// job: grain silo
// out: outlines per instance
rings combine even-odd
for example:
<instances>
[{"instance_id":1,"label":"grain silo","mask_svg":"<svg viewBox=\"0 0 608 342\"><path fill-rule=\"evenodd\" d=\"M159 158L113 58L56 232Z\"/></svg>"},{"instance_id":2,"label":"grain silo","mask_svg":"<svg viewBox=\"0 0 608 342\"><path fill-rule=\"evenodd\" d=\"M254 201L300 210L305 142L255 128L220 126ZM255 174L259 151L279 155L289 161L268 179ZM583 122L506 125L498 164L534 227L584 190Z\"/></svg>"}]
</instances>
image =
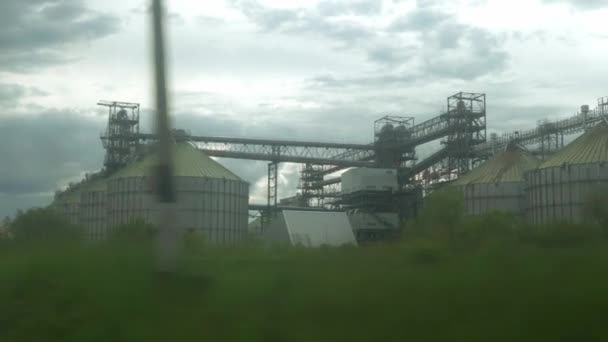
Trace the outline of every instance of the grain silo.
<instances>
[{"instance_id":1,"label":"grain silo","mask_svg":"<svg viewBox=\"0 0 608 342\"><path fill-rule=\"evenodd\" d=\"M506 149L455 181L452 185L463 192L466 212L471 215L480 215L490 211L498 211L509 212L523 216L526 208L525 183L525 173L538 166L539 161L526 150L518 145L510 144Z\"/></svg>"},{"instance_id":2,"label":"grain silo","mask_svg":"<svg viewBox=\"0 0 608 342\"><path fill-rule=\"evenodd\" d=\"M598 124L541 164L537 170L529 173L526 177L528 188L529 218L532 223L543 224L554 222L563 222L580 223L584 221L584 209L591 195L608 185L608 123L603 121Z\"/></svg>"},{"instance_id":3,"label":"grain silo","mask_svg":"<svg viewBox=\"0 0 608 342\"><path fill-rule=\"evenodd\" d=\"M243 239L247 232L249 184L224 167L207 156L188 143L177 143L174 148L174 172L177 197L176 210L176 227L181 230L193 230L205 234L208 240L215 243L232 243ZM156 153L149 153L147 156L113 175L108 181L107 203L108 207L108 227L113 227L140 219L152 224L157 224L159 220L160 206L155 195L149 191L151 169L156 165L157 157Z\"/></svg>"},{"instance_id":4,"label":"grain silo","mask_svg":"<svg viewBox=\"0 0 608 342\"><path fill-rule=\"evenodd\" d=\"M75 225L79 224L79 216L80 194L80 190L79 186L75 185L71 185L64 191L60 192L56 192L54 200L51 206L54 210L64 216L70 223Z\"/></svg>"},{"instance_id":5,"label":"grain silo","mask_svg":"<svg viewBox=\"0 0 608 342\"><path fill-rule=\"evenodd\" d=\"M80 191L79 222L85 229L85 238L88 240L102 240L106 238L107 209L106 200L107 180L98 176L87 181L83 186Z\"/></svg>"}]
</instances>

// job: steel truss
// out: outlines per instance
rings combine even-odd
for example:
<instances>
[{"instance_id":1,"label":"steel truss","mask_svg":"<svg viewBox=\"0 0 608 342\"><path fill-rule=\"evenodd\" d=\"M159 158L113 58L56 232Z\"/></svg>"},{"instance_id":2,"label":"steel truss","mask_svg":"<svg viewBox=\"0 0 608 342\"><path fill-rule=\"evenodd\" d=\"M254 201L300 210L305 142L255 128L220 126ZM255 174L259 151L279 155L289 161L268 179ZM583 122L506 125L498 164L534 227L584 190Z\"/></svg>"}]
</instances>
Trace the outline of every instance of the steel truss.
<instances>
[{"instance_id":1,"label":"steel truss","mask_svg":"<svg viewBox=\"0 0 608 342\"><path fill-rule=\"evenodd\" d=\"M608 97L599 98L597 108L591 111L583 109L578 113L571 117L565 119L554 121L550 121L546 120L539 122L536 128L524 131L517 131L505 134L492 139L486 143L475 146L473 150L477 153L487 156L502 150L510 143L513 142L526 146L535 145L539 145L541 151L548 153L563 146L563 136L578 133L588 129L600 121L608 118Z\"/></svg>"}]
</instances>

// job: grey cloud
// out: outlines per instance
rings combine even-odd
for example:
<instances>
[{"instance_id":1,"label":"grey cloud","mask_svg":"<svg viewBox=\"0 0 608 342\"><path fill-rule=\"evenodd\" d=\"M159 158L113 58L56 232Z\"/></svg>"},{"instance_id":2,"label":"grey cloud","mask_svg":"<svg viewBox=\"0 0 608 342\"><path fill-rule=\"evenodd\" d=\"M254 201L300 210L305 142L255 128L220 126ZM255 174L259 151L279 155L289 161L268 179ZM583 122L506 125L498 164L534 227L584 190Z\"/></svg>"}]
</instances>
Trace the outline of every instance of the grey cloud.
<instances>
[{"instance_id":1,"label":"grey cloud","mask_svg":"<svg viewBox=\"0 0 608 342\"><path fill-rule=\"evenodd\" d=\"M85 117L74 111L47 110L38 114L32 113L0 118L0 153L3 159L0 171L0 194L15 196L21 196L52 192L57 188L57 182L78 176L82 171L92 171L100 168L103 154L101 143L98 137L106 120L100 118L96 119Z\"/></svg>"},{"instance_id":2,"label":"grey cloud","mask_svg":"<svg viewBox=\"0 0 608 342\"><path fill-rule=\"evenodd\" d=\"M255 0L229 0L229 2L234 7L240 11L247 17L257 25L266 30L270 31L281 28L283 24L290 22L296 19L298 15L296 11L281 9L269 8L262 5Z\"/></svg>"},{"instance_id":3,"label":"grey cloud","mask_svg":"<svg viewBox=\"0 0 608 342\"><path fill-rule=\"evenodd\" d=\"M104 37L117 31L121 21L115 16L95 11L84 6L82 0L33 0L29 1L13 0L4 0L0 13L0 45L4 50L1 58L0 71L26 72L36 68L66 62L74 58L63 54L63 50L68 45L81 42L87 42Z\"/></svg>"},{"instance_id":4,"label":"grey cloud","mask_svg":"<svg viewBox=\"0 0 608 342\"><path fill-rule=\"evenodd\" d=\"M360 24L360 23L350 20L332 18L334 11L347 11L340 14L346 14L350 11L355 11L360 12L368 7L373 10L373 6L368 4L369 1L359 1L352 4L340 2L335 2L325 9L319 8L313 10L295 9L297 10L276 9L263 6L256 1L246 0L231 0L232 4L244 14L253 22L266 31L274 31L292 34L307 34L330 38L338 41L344 45L350 45L356 42L364 39L368 39L374 35L373 30Z\"/></svg>"},{"instance_id":5,"label":"grey cloud","mask_svg":"<svg viewBox=\"0 0 608 342\"><path fill-rule=\"evenodd\" d=\"M24 87L19 85L13 84L8 84L0 83L0 103L3 107L7 107L9 108L14 107L18 104L20 99L27 93Z\"/></svg>"},{"instance_id":6,"label":"grey cloud","mask_svg":"<svg viewBox=\"0 0 608 342\"><path fill-rule=\"evenodd\" d=\"M392 74L380 75L365 75L354 77L340 78L330 75L324 75L315 77L309 80L307 85L308 89L315 90L313 89L319 90L323 88L366 88L382 86L387 87L405 84L408 83L414 83L417 79L415 75L402 74L390 73Z\"/></svg>"},{"instance_id":7,"label":"grey cloud","mask_svg":"<svg viewBox=\"0 0 608 342\"><path fill-rule=\"evenodd\" d=\"M6 216L13 217L18 210L26 210L33 207L44 207L50 204L53 198L52 194L48 193L24 195L12 195L4 194L0 193L0 219L6 217Z\"/></svg>"},{"instance_id":8,"label":"grey cloud","mask_svg":"<svg viewBox=\"0 0 608 342\"><path fill-rule=\"evenodd\" d=\"M419 1L416 9L397 19L386 28L368 26L356 21L340 18L338 14L348 14L353 5L342 2L320 3L316 9L298 9L292 10L276 9L263 6L256 1L232 0L233 5L241 10L250 20L266 31L302 35L313 35L327 38L337 43L334 47L350 49L355 52L362 53L379 68L374 76L362 76L340 81L341 85L351 85L376 84L380 81L395 83L409 82L413 77L440 78L471 80L503 69L508 65L509 55L503 48L503 40L499 37L487 30L459 23L455 16L437 7L434 1ZM370 10L369 17L381 11L381 6L375 10ZM326 80L325 85L339 85L333 80Z\"/></svg>"},{"instance_id":9,"label":"grey cloud","mask_svg":"<svg viewBox=\"0 0 608 342\"><path fill-rule=\"evenodd\" d=\"M381 13L382 9L382 0L341 0L333 1L322 1L318 4L317 9L321 15L326 16L346 15L350 14L359 15L365 15L367 16Z\"/></svg>"},{"instance_id":10,"label":"grey cloud","mask_svg":"<svg viewBox=\"0 0 608 342\"><path fill-rule=\"evenodd\" d=\"M401 65L415 57L418 47L414 45L407 45L407 44L394 41L390 43L371 44L367 49L368 60L383 65L394 66Z\"/></svg>"},{"instance_id":11,"label":"grey cloud","mask_svg":"<svg viewBox=\"0 0 608 342\"><path fill-rule=\"evenodd\" d=\"M438 25L448 20L449 16L445 13L429 8L417 8L415 11L408 13L397 18L389 25L388 30L397 32L408 31L423 31L434 28Z\"/></svg>"},{"instance_id":12,"label":"grey cloud","mask_svg":"<svg viewBox=\"0 0 608 342\"><path fill-rule=\"evenodd\" d=\"M25 87L18 84L14 84L0 83L0 105L5 108L13 108L17 106L24 97L29 96L44 96L48 95L48 93L37 88L33 87Z\"/></svg>"},{"instance_id":13,"label":"grey cloud","mask_svg":"<svg viewBox=\"0 0 608 342\"><path fill-rule=\"evenodd\" d=\"M453 15L426 4L419 5L417 8L405 15L396 19L388 28L389 32L398 33L410 33L417 34L420 45L416 54L421 76L429 78L431 77L470 80L495 72L499 72L508 66L509 56L503 46L504 38L485 29L466 25L458 22ZM389 58L401 51L399 43L394 43L392 48L398 52L390 54L391 46L386 47L381 55L373 55L374 50L370 51L370 59L378 63L395 63L395 59ZM403 62L410 61L402 58Z\"/></svg>"},{"instance_id":14,"label":"grey cloud","mask_svg":"<svg viewBox=\"0 0 608 342\"><path fill-rule=\"evenodd\" d=\"M56 51L41 50L23 51L7 51L1 54L0 55L0 72L5 71L17 73L30 73L54 65L68 63L76 60L76 58L62 55L62 54Z\"/></svg>"},{"instance_id":15,"label":"grey cloud","mask_svg":"<svg viewBox=\"0 0 608 342\"><path fill-rule=\"evenodd\" d=\"M434 39L426 42L428 51L427 56L424 60L425 71L430 74L442 77L467 80L471 80L493 72L501 71L508 65L509 55L503 48L500 40L494 35L484 29L461 26L459 35L452 35L450 30L438 32ZM457 51L450 51L445 49L454 49Z\"/></svg>"}]
</instances>

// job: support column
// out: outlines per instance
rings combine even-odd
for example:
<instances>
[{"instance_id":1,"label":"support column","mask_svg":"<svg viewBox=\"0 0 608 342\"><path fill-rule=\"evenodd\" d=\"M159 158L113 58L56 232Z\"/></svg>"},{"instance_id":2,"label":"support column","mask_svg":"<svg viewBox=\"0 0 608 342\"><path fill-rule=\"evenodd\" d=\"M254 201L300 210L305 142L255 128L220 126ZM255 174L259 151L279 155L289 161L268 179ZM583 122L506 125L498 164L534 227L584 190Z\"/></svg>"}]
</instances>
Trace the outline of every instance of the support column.
<instances>
[{"instance_id":1,"label":"support column","mask_svg":"<svg viewBox=\"0 0 608 342\"><path fill-rule=\"evenodd\" d=\"M278 192L278 174L279 162L272 162L268 164L267 194L267 206L266 210L262 214L261 220L262 231L264 231L268 226L273 218L276 214L277 204L278 200L277 196Z\"/></svg>"},{"instance_id":2,"label":"support column","mask_svg":"<svg viewBox=\"0 0 608 342\"><path fill-rule=\"evenodd\" d=\"M269 209L274 208L276 209L277 205L278 181L278 162L272 162L268 164L268 171L267 194L267 202Z\"/></svg>"}]
</instances>

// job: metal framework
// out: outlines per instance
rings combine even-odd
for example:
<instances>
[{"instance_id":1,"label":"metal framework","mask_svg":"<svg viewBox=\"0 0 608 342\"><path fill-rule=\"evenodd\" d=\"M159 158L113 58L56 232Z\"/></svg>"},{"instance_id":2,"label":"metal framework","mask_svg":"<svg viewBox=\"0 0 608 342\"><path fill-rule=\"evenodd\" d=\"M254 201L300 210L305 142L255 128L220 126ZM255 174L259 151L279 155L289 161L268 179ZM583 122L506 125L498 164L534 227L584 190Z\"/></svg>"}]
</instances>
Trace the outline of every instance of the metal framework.
<instances>
[{"instance_id":1,"label":"metal framework","mask_svg":"<svg viewBox=\"0 0 608 342\"><path fill-rule=\"evenodd\" d=\"M102 144L106 151L104 162L105 171L110 173L123 167L129 163L134 155L139 143L138 134L139 136L139 116L140 106L138 103L134 103L111 101L99 101L98 106L107 107L109 112L106 130L101 135Z\"/></svg>"},{"instance_id":2,"label":"metal framework","mask_svg":"<svg viewBox=\"0 0 608 342\"><path fill-rule=\"evenodd\" d=\"M454 178L467 171L474 165L484 159L484 155L475 151L473 147L486 142L486 95L481 93L469 93L461 92L447 98L447 111L437 116L418 124L414 124L414 119L385 116L374 123L375 133L375 140L373 144L376 148L376 155L370 156L366 160L375 160L375 167L387 167L400 169L400 178L401 184L406 184L412 181L416 181L416 176L425 170L434 167ZM415 159L415 147L442 138L447 138L441 142L444 146L441 150L422 160L413 164L407 162ZM318 181L308 186L314 188L334 185L340 183L340 178L331 178ZM307 175L316 179L346 168L340 165L322 169L315 176ZM354 154L347 152L333 157L336 159L352 158ZM405 130L399 128L399 133L395 134L394 124L406 126ZM382 128L388 124L392 125L392 129ZM440 162L442 167L435 167Z\"/></svg>"},{"instance_id":3,"label":"metal framework","mask_svg":"<svg viewBox=\"0 0 608 342\"><path fill-rule=\"evenodd\" d=\"M482 155L488 156L505 148L509 143L514 142L528 146L535 145L539 145L540 149L540 153L549 153L563 146L563 136L578 133L583 131L594 125L598 122L608 117L608 97L603 97L598 100L598 105L596 109L590 111L587 106L582 106L580 112L568 118L551 122L547 120L540 121L536 128L524 131L517 131L501 135L491 139L488 142L472 147L475 152Z\"/></svg>"},{"instance_id":4,"label":"metal framework","mask_svg":"<svg viewBox=\"0 0 608 342\"><path fill-rule=\"evenodd\" d=\"M413 146L404 148L403 144L407 144L410 139L411 133L411 129L414 125L414 117L385 116L374 122L374 129L375 163L377 167L390 168L397 168L402 167L403 162L415 159L415 150Z\"/></svg>"},{"instance_id":5,"label":"metal framework","mask_svg":"<svg viewBox=\"0 0 608 342\"><path fill-rule=\"evenodd\" d=\"M316 165L340 165L348 167L362 167L374 165L369 160L373 159L374 153L374 147L369 145L326 142L316 142L285 140L256 139L244 138L198 136L189 135L182 131L182 135L175 137L177 141L182 140L194 142L201 151L210 156L219 157L241 159L279 162L306 163ZM156 140L155 134L141 134L137 137L143 140ZM346 155L350 156L346 158L335 158L336 155Z\"/></svg>"},{"instance_id":6,"label":"metal framework","mask_svg":"<svg viewBox=\"0 0 608 342\"><path fill-rule=\"evenodd\" d=\"M253 160L269 161L268 208L276 207L278 163L289 162L306 164L302 170L299 187L308 206L323 206L329 204L326 200L339 196L340 177L325 179L326 176L349 167L387 167L400 169L400 177L403 183L452 179L468 171L476 164L513 141L523 145L538 145L537 152L542 155L546 155L562 147L564 135L580 132L608 116L608 97L599 98L597 108L591 111L584 105L581 112L572 117L552 122L542 120L535 129L495 136L486 142L486 94L460 92L447 98L447 111L417 125L411 117L386 116L374 122L374 142L369 144L358 144L222 137L194 136L183 130L173 132L175 139L195 142L199 149L210 156ZM106 169L111 170L125 165L132 156L133 151L142 140L156 140L156 135L139 133L139 105L134 103L102 101L98 104L109 107L110 114L107 131L101 136L106 150ZM416 161L415 148L420 145L443 138L442 148L424 159Z\"/></svg>"},{"instance_id":7,"label":"metal framework","mask_svg":"<svg viewBox=\"0 0 608 342\"><path fill-rule=\"evenodd\" d=\"M454 174L454 178L467 172L472 168L474 163L481 160L482 156L475 152L472 147L486 142L486 94L466 93L461 92L447 98L447 118L449 127L454 127L447 136L447 140L442 143L445 145L445 154L448 159L448 164L449 172ZM430 167L433 163L427 160L426 164ZM436 154L430 157L438 158L441 154Z\"/></svg>"},{"instance_id":8,"label":"metal framework","mask_svg":"<svg viewBox=\"0 0 608 342\"><path fill-rule=\"evenodd\" d=\"M279 167L277 162L272 162L268 164L268 178L267 191L267 195L269 210L277 207L278 197L277 199L278 189L278 171Z\"/></svg>"}]
</instances>

